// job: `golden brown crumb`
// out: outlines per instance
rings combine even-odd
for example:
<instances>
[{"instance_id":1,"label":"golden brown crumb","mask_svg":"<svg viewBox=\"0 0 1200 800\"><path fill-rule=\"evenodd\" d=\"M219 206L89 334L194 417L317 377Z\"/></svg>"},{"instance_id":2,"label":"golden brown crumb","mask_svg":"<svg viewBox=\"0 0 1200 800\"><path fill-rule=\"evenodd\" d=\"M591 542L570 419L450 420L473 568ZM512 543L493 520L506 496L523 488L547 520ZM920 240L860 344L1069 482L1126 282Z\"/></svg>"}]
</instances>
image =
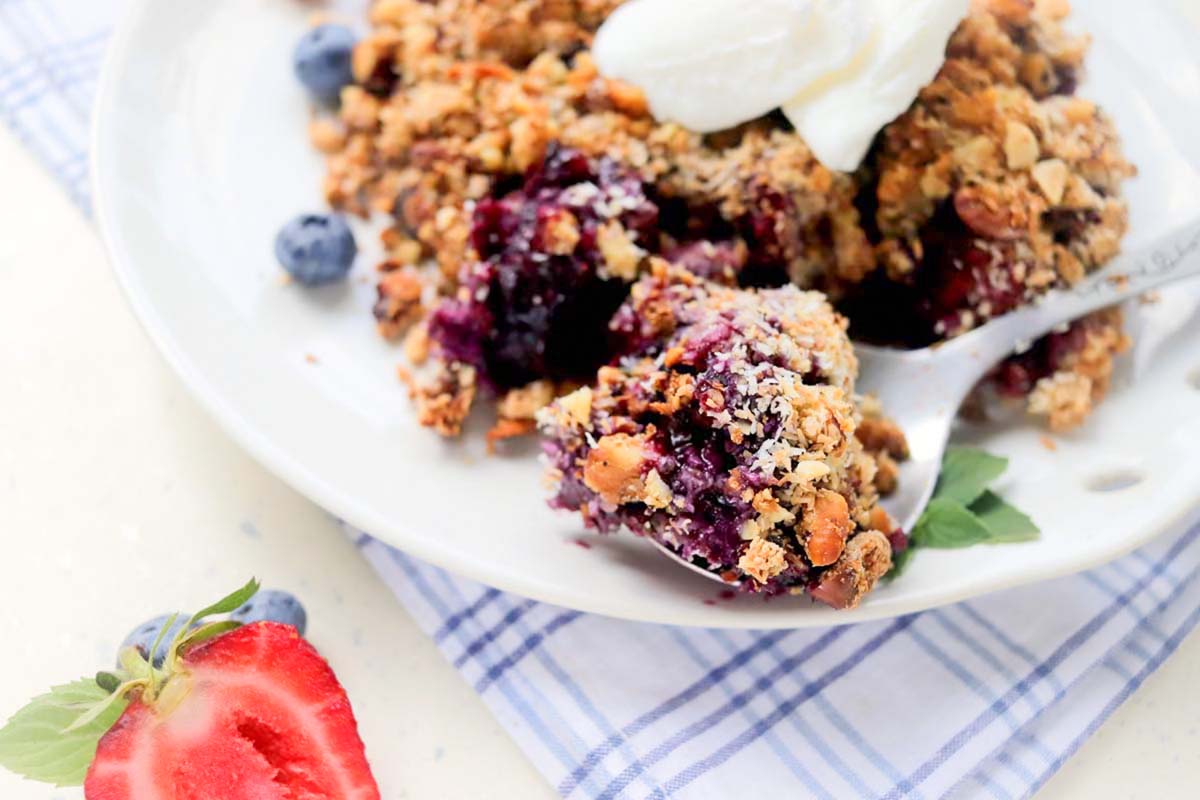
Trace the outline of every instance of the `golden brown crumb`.
<instances>
[{"instance_id":1,"label":"golden brown crumb","mask_svg":"<svg viewBox=\"0 0 1200 800\"><path fill-rule=\"evenodd\" d=\"M821 582L812 592L813 596L836 608L855 608L874 586L876 582L890 570L892 565L891 546L886 536L881 532L872 530L858 534L849 541L840 559L822 578Z\"/></svg>"},{"instance_id":2,"label":"golden brown crumb","mask_svg":"<svg viewBox=\"0 0 1200 800\"><path fill-rule=\"evenodd\" d=\"M473 403L476 391L476 374L473 367L460 364L441 365L432 380L428 383L415 385L412 390L419 423L434 429L441 435L450 437L459 435Z\"/></svg>"},{"instance_id":3,"label":"golden brown crumb","mask_svg":"<svg viewBox=\"0 0 1200 800\"><path fill-rule=\"evenodd\" d=\"M1028 399L1028 413L1045 418L1052 431L1064 431L1076 427L1084 422L1098 403L1102 401L1110 389L1117 356L1128 351L1132 342L1123 329L1123 316L1120 309L1108 309L1089 316L1076 324L1083 326L1084 338L1081 346L1066 353L1055 373L1038 381Z\"/></svg>"},{"instance_id":4,"label":"golden brown crumb","mask_svg":"<svg viewBox=\"0 0 1200 800\"><path fill-rule=\"evenodd\" d=\"M1051 430L1061 431L1076 427L1086 419L1092 410L1092 400L1093 384L1089 377L1069 371L1063 371L1039 380L1028 399L1028 409L1031 414L1046 417Z\"/></svg>"},{"instance_id":5,"label":"golden brown crumb","mask_svg":"<svg viewBox=\"0 0 1200 800\"><path fill-rule=\"evenodd\" d=\"M316 117L309 123L309 137L314 147L319 151L327 155L337 152L346 145L346 131L337 120L326 117Z\"/></svg>"},{"instance_id":6,"label":"golden brown crumb","mask_svg":"<svg viewBox=\"0 0 1200 800\"><path fill-rule=\"evenodd\" d=\"M889 418L881 416L864 416L856 430L856 436L868 452L884 452L896 460L905 461L909 456L909 448L904 432L894 421Z\"/></svg>"},{"instance_id":7,"label":"golden brown crumb","mask_svg":"<svg viewBox=\"0 0 1200 800\"><path fill-rule=\"evenodd\" d=\"M548 253L559 255L569 255L574 251L581 238L579 223L575 216L567 209L557 209L543 224L542 230L543 246Z\"/></svg>"},{"instance_id":8,"label":"golden brown crumb","mask_svg":"<svg viewBox=\"0 0 1200 800\"><path fill-rule=\"evenodd\" d=\"M393 339L399 336L421 319L425 311L422 303L423 283L419 275L414 271L406 269L385 272L377 286L377 300L374 310L379 332L384 338Z\"/></svg>"},{"instance_id":9,"label":"golden brown crumb","mask_svg":"<svg viewBox=\"0 0 1200 800\"><path fill-rule=\"evenodd\" d=\"M533 420L540 409L552 401L556 394L554 385L550 381L542 380L533 382L523 387L508 391L499 401L497 412L502 419L519 420Z\"/></svg>"},{"instance_id":10,"label":"golden brown crumb","mask_svg":"<svg viewBox=\"0 0 1200 800\"><path fill-rule=\"evenodd\" d=\"M761 584L765 584L770 579L783 572L787 565L786 552L784 548L766 539L754 539L750 544L739 560L738 567L742 572L748 575Z\"/></svg>"},{"instance_id":11,"label":"golden brown crumb","mask_svg":"<svg viewBox=\"0 0 1200 800\"><path fill-rule=\"evenodd\" d=\"M886 451L873 452L876 462L877 469L874 479L874 486L881 496L889 496L897 490L899 483L899 466L896 460Z\"/></svg>"},{"instance_id":12,"label":"golden brown crumb","mask_svg":"<svg viewBox=\"0 0 1200 800\"><path fill-rule=\"evenodd\" d=\"M641 502L645 495L644 467L647 459L645 437L619 433L602 437L588 454L583 473L584 483L606 502L615 505L632 502Z\"/></svg>"},{"instance_id":13,"label":"golden brown crumb","mask_svg":"<svg viewBox=\"0 0 1200 800\"><path fill-rule=\"evenodd\" d=\"M536 423L530 419L511 419L499 418L488 431L485 436L489 453L494 452L496 443L503 440L527 436L536 430Z\"/></svg>"},{"instance_id":14,"label":"golden brown crumb","mask_svg":"<svg viewBox=\"0 0 1200 800\"><path fill-rule=\"evenodd\" d=\"M427 362L430 355L431 345L428 326L422 322L412 326L404 340L404 352L406 357L414 366L420 366Z\"/></svg>"}]
</instances>

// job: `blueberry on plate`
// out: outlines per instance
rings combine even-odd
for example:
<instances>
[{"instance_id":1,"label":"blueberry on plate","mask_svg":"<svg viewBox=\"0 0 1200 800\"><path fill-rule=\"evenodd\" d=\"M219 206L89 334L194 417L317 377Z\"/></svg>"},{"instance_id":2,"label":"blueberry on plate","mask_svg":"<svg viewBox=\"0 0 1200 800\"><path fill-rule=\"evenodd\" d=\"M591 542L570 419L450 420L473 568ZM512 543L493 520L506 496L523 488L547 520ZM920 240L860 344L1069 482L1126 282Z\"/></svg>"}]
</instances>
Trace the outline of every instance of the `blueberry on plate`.
<instances>
[{"instance_id":1,"label":"blueberry on plate","mask_svg":"<svg viewBox=\"0 0 1200 800\"><path fill-rule=\"evenodd\" d=\"M282 267L296 280L305 285L321 285L342 279L349 272L357 252L354 236L345 218L337 214L305 214L293 219L282 228L275 241L275 254Z\"/></svg>"},{"instance_id":2,"label":"blueberry on plate","mask_svg":"<svg viewBox=\"0 0 1200 800\"><path fill-rule=\"evenodd\" d=\"M278 590L261 590L250 599L247 603L231 613L230 618L235 621L243 623L262 621L272 621L294 626L302 636L305 631L307 619L305 609L296 597L286 591Z\"/></svg>"},{"instance_id":3,"label":"blueberry on plate","mask_svg":"<svg viewBox=\"0 0 1200 800\"><path fill-rule=\"evenodd\" d=\"M151 647L159 636L159 632L168 621L172 615L166 614L148 620L130 632L120 646L119 652L131 646L136 647L143 657L147 657ZM191 615L185 612L179 612L172 626L161 639L158 646L154 651L152 664L157 667L161 666L166 656L172 641L176 635L187 623Z\"/></svg>"},{"instance_id":4,"label":"blueberry on plate","mask_svg":"<svg viewBox=\"0 0 1200 800\"><path fill-rule=\"evenodd\" d=\"M293 54L293 65L297 77L310 93L322 100L334 100L342 88L353 82L352 53L357 38L352 30L342 25L326 24L310 29L299 39Z\"/></svg>"}]
</instances>

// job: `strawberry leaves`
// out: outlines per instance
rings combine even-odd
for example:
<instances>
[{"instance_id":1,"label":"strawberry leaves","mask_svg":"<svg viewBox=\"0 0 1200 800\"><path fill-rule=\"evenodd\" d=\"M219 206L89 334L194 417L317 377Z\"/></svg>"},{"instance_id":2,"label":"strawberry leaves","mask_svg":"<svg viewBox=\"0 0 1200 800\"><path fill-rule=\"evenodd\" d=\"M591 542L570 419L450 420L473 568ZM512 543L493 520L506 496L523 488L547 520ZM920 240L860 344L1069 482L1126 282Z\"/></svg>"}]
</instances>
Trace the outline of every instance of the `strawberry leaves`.
<instances>
[{"instance_id":1,"label":"strawberry leaves","mask_svg":"<svg viewBox=\"0 0 1200 800\"><path fill-rule=\"evenodd\" d=\"M0 765L23 777L60 786L81 785L95 753L98 741L122 713L127 703L123 697L111 694L99 686L95 680L85 678L72 683L54 687L47 693L36 698L14 715L0 732ZM74 725L81 717L80 708L100 708L84 724Z\"/></svg>"},{"instance_id":2,"label":"strawberry leaves","mask_svg":"<svg viewBox=\"0 0 1200 800\"><path fill-rule=\"evenodd\" d=\"M0 731L0 765L23 777L60 786L81 785L96 751L98 742L124 711L133 692L142 692L143 699L152 700L180 669L180 654L189 647L241 627L239 623L228 619L204 623L207 617L229 613L240 607L259 590L259 582L252 578L246 585L193 615L175 635L162 668L156 668L134 647L127 648L119 654L120 670L98 672L95 676L52 688L50 692L36 698L17 712ZM149 653L153 654L176 620L174 616L163 625Z\"/></svg>"},{"instance_id":3,"label":"strawberry leaves","mask_svg":"<svg viewBox=\"0 0 1200 800\"><path fill-rule=\"evenodd\" d=\"M915 548L958 549L984 544L1000 544L1030 541L1039 537L1040 531L1031 518L1008 503L988 487L1006 471L1009 460L976 449L953 446L947 450L934 496L911 532L908 548L896 558L890 577L896 578L907 565Z\"/></svg>"},{"instance_id":4,"label":"strawberry leaves","mask_svg":"<svg viewBox=\"0 0 1200 800\"><path fill-rule=\"evenodd\" d=\"M202 609L194 614L189 621L189 628L194 624L207 617L231 612L243 605L260 590L260 582L252 577L246 584L237 590L227 595L215 603Z\"/></svg>"}]
</instances>

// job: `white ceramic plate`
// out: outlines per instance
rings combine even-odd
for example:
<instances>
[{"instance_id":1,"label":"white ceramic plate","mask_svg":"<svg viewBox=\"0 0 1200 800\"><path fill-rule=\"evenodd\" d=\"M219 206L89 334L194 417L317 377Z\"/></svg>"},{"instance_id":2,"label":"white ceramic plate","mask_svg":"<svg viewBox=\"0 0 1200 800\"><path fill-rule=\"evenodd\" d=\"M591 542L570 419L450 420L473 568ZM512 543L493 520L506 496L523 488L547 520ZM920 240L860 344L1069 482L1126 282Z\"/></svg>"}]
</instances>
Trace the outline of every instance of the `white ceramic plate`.
<instances>
[{"instance_id":1,"label":"white ceramic plate","mask_svg":"<svg viewBox=\"0 0 1200 800\"><path fill-rule=\"evenodd\" d=\"M1195 292L1175 291L1139 316L1154 363L1132 371L1086 428L1059 439L1056 453L1039 444L1042 431L1019 423L963 433L1013 461L1002 492L1038 520L1045 534L1037 543L953 552L922 552L902 579L877 591L858 611L837 613L804 600L740 600L709 605L718 587L677 567L632 536L600 537L583 533L574 517L546 509L533 448L505 457L485 457L477 440L448 444L417 426L393 370L401 355L373 333L369 251L346 285L311 292L283 285L270 248L278 226L296 212L320 208L321 163L306 143L307 101L290 75L289 49L305 27L309 6L289 0L209 0L200 4L135 0L113 42L97 106L93 163L97 213L116 270L136 312L173 367L234 438L289 483L347 521L421 558L499 588L560 605L620 617L679 624L743 627L804 627L888 617L1086 568L1123 554L1182 521L1196 505L1200 476L1200 320L1195 315ZM1129 188L1134 220L1131 247L1200 214L1200 74L1195 31L1156 3L1092 0L1077 4L1077 18L1096 38L1087 93L1113 113L1142 176ZM353 20L362 17L362 1L343 4Z\"/></svg>"}]
</instances>

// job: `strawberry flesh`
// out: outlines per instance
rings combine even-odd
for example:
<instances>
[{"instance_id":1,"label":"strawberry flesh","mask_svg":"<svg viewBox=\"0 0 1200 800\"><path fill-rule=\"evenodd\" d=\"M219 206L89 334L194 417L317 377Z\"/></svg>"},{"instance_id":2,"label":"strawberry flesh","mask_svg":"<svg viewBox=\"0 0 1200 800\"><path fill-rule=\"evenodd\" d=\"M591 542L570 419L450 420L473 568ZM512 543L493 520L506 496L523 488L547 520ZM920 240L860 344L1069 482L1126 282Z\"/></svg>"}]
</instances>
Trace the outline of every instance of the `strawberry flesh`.
<instances>
[{"instance_id":1,"label":"strawberry flesh","mask_svg":"<svg viewBox=\"0 0 1200 800\"><path fill-rule=\"evenodd\" d=\"M86 800L376 800L381 796L369 769L349 701L328 664L291 626L258 621L188 650L182 660L182 672L173 676L152 704L135 698L115 725L102 738L85 783Z\"/></svg>"}]
</instances>

